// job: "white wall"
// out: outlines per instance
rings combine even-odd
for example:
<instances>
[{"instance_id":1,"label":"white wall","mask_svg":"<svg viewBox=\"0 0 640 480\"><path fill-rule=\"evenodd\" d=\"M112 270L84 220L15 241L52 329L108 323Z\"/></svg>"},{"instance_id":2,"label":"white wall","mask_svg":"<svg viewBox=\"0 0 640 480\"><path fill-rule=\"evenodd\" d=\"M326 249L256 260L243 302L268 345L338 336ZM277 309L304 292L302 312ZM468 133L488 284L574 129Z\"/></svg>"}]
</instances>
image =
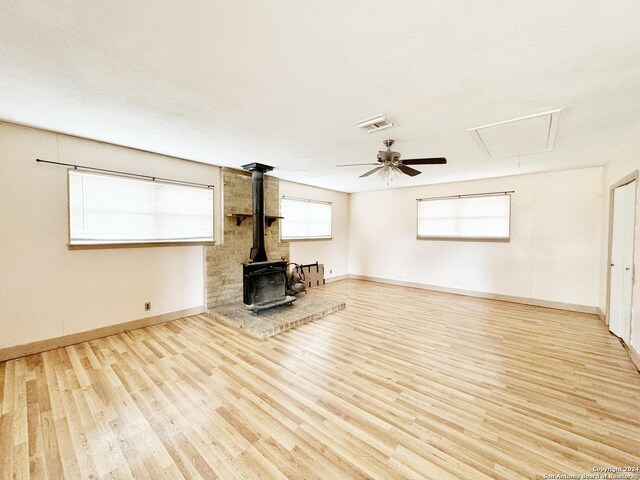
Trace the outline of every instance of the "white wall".
<instances>
[{"instance_id":1,"label":"white wall","mask_svg":"<svg viewBox=\"0 0 640 480\"><path fill-rule=\"evenodd\" d=\"M350 222L349 273L359 275L457 289L597 307L599 288L602 192L602 167L593 168L462 182L352 194L350 200ZM515 190L512 199L512 237L510 243L425 240L416 240L416 199L420 198Z\"/></svg>"},{"instance_id":2,"label":"white wall","mask_svg":"<svg viewBox=\"0 0 640 480\"><path fill-rule=\"evenodd\" d=\"M14 125L0 123L0 348L26 343L204 305L204 259L202 246L138 248L68 251L67 171L65 167L35 163L36 158L87 165L219 185L219 168ZM152 310L145 313L143 304L148 301L152 302Z\"/></svg>"},{"instance_id":3,"label":"white wall","mask_svg":"<svg viewBox=\"0 0 640 480\"><path fill-rule=\"evenodd\" d=\"M602 217L601 284L599 302L601 309L605 312L608 292L607 293L608 254L610 202L610 188L620 180L640 168L640 133L622 148L618 152L604 167L603 184L603 202ZM633 303L632 307L631 344L636 351L640 353L640 283L637 276L640 272L640 202L637 203L636 208L634 267ZM640 201L640 190L636 199Z\"/></svg>"},{"instance_id":4,"label":"white wall","mask_svg":"<svg viewBox=\"0 0 640 480\"><path fill-rule=\"evenodd\" d=\"M304 264L313 263L317 261L325 265L325 279L348 275L349 219L349 194L280 180L280 196L288 196L292 197L332 202L332 240L296 241L290 241L290 257L293 262Z\"/></svg>"}]
</instances>

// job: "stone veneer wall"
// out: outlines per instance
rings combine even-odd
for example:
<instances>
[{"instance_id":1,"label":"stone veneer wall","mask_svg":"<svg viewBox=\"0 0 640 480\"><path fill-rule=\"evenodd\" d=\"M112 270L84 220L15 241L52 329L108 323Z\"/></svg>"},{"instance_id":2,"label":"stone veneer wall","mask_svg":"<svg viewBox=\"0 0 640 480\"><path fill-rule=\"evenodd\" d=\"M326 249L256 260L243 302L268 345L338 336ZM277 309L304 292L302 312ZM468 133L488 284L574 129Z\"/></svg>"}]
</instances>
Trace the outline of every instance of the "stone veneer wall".
<instances>
[{"instance_id":1,"label":"stone veneer wall","mask_svg":"<svg viewBox=\"0 0 640 480\"><path fill-rule=\"evenodd\" d=\"M242 264L248 260L253 241L253 218L244 219L240 226L236 226L236 218L226 216L233 213L252 213L252 185L250 172L228 168L222 168L222 192L224 211L224 233L223 244L205 248L206 270L205 276L207 304L208 308L242 300ZM270 228L265 226L265 245L269 260L278 260L283 256L289 260L289 242L280 242L280 221L275 221ZM279 215L279 179L265 175L265 211L267 215Z\"/></svg>"}]
</instances>

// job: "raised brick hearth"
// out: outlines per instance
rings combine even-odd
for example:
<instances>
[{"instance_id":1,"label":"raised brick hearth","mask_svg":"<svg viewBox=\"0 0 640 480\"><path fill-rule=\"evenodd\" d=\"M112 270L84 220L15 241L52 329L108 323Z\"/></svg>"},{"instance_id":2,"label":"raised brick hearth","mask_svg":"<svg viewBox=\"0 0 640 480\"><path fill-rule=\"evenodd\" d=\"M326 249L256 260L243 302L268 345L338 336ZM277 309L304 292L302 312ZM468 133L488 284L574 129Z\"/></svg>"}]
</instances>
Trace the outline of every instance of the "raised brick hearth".
<instances>
[{"instance_id":1,"label":"raised brick hearth","mask_svg":"<svg viewBox=\"0 0 640 480\"><path fill-rule=\"evenodd\" d=\"M223 322L251 336L262 339L267 338L295 327L303 323L315 320L329 314L345 308L344 302L328 298L318 294L299 294L294 305L277 307L262 312L258 315L254 315L246 309L242 302L237 302L216 307L209 310L208 315L218 321Z\"/></svg>"}]
</instances>

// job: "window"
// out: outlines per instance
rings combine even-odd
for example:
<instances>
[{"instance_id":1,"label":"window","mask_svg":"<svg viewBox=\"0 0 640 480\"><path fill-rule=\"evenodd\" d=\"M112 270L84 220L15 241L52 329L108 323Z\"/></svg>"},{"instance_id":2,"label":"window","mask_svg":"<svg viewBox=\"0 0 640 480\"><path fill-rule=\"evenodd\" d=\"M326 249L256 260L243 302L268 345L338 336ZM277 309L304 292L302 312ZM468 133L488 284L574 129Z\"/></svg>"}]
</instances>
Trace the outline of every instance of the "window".
<instances>
[{"instance_id":1,"label":"window","mask_svg":"<svg viewBox=\"0 0 640 480\"><path fill-rule=\"evenodd\" d=\"M324 239L331 238L331 203L318 201L283 197L281 201L281 214L284 218L281 225L281 240L308 239Z\"/></svg>"},{"instance_id":2,"label":"window","mask_svg":"<svg viewBox=\"0 0 640 480\"><path fill-rule=\"evenodd\" d=\"M188 186L125 177L91 173L75 170L69 170L69 199L70 245L83 245L190 242L196 243L213 242L213 190L209 188Z\"/></svg>"},{"instance_id":3,"label":"window","mask_svg":"<svg viewBox=\"0 0 640 480\"><path fill-rule=\"evenodd\" d=\"M417 232L418 238L453 239L508 240L510 236L510 194L501 194L465 196L450 198L418 199L418 221Z\"/></svg>"}]
</instances>

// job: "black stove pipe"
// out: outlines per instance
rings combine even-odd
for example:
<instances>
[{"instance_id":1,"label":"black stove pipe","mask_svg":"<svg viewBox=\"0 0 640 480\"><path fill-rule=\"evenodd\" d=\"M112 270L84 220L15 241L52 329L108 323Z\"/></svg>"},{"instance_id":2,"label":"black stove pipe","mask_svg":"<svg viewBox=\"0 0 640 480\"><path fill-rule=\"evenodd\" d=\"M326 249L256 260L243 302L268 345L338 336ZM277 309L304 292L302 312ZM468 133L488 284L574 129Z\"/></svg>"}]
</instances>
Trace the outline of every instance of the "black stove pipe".
<instances>
[{"instance_id":1,"label":"black stove pipe","mask_svg":"<svg viewBox=\"0 0 640 480\"><path fill-rule=\"evenodd\" d=\"M253 218L253 245L250 252L249 262L263 262L268 260L265 248L265 215L264 192L264 173L273 170L273 167L258 163L250 163L252 164L243 165L242 168L252 173L252 196Z\"/></svg>"}]
</instances>

